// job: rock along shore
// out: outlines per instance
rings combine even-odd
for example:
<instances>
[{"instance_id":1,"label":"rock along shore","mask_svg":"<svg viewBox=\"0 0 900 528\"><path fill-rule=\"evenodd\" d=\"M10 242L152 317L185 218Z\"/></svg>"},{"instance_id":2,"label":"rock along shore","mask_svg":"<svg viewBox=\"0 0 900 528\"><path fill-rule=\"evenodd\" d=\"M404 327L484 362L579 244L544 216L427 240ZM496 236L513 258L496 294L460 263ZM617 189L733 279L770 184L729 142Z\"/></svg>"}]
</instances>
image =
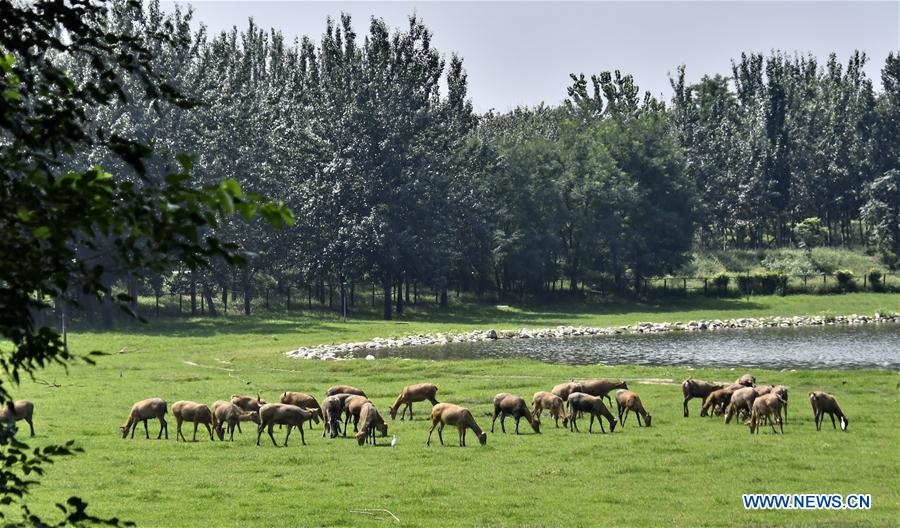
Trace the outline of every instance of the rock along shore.
<instances>
[{"instance_id":1,"label":"rock along shore","mask_svg":"<svg viewBox=\"0 0 900 528\"><path fill-rule=\"evenodd\" d=\"M602 328L579 326L561 326L554 328L524 328L513 330L478 330L461 333L446 332L418 334L397 338L375 338L366 342L335 344L326 344L310 347L303 347L286 352L287 356L300 359L335 360L353 359L364 352L387 348L439 345L488 341L500 339L547 339L624 334L707 331L748 328L765 328L840 325L857 325L891 323L900 323L900 315L877 313L873 316L864 315L775 317L699 320L686 322L660 323L643 322L632 325ZM375 359L374 355L368 354L365 359Z\"/></svg>"}]
</instances>

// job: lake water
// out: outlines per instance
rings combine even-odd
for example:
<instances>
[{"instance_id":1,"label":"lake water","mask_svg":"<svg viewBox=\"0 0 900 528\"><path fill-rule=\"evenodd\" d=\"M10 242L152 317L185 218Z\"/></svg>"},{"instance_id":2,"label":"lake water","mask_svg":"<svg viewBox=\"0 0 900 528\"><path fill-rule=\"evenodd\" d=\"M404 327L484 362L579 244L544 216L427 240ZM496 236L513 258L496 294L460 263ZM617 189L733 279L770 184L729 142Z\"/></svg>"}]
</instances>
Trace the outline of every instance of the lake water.
<instances>
[{"instance_id":1,"label":"lake water","mask_svg":"<svg viewBox=\"0 0 900 528\"><path fill-rule=\"evenodd\" d=\"M553 339L512 339L473 343L458 343L439 346L406 347L362 351L361 356L371 353L378 357L398 357L431 359L530 358L550 363L573 364L627 364L711 367L747 367L777 369L844 368L884 368L900 370L900 324L747 329L585 337Z\"/></svg>"}]
</instances>

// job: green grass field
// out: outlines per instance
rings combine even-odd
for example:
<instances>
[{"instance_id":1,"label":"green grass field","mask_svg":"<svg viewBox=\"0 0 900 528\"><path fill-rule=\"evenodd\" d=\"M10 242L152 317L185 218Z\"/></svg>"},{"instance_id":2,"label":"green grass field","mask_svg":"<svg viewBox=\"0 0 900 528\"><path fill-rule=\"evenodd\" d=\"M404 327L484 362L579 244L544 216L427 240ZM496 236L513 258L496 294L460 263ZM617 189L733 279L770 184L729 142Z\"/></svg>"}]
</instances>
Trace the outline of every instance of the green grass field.
<instances>
[{"instance_id":1,"label":"green grass field","mask_svg":"<svg viewBox=\"0 0 900 528\"><path fill-rule=\"evenodd\" d=\"M134 323L118 328L129 337L119 341L117 333L82 330L77 337L81 345L114 352L125 346L138 351L147 341L158 344L167 339L180 350L185 352L197 347L202 350L218 349L225 354L229 349L268 352L284 351L301 346L368 340L374 337L394 337L431 332L466 331L491 328L499 330L526 327L553 327L561 325L612 327L646 321L655 322L773 316L871 314L879 311L900 313L900 295L888 293L852 293L839 295L754 296L749 298L672 297L639 301L618 299L595 301L573 301L563 298L539 304L504 302L501 306L493 302L452 301L450 310L444 311L429 303L408 306L402 316L390 321L381 320L379 311L360 306L345 324L334 310L293 311L289 314L259 311L254 316L232 315L225 317L164 318L158 322L151 317L149 325ZM219 340L220 346L210 340Z\"/></svg>"},{"instance_id":2,"label":"green grass field","mask_svg":"<svg viewBox=\"0 0 900 528\"><path fill-rule=\"evenodd\" d=\"M359 320L344 324L325 314L268 319L263 317L169 321L112 332L80 332L69 335L73 351L103 350L112 353L93 366L75 364L68 373L52 367L21 386L16 395L36 401L36 447L74 439L86 452L52 465L29 503L34 510L52 516L53 504L75 494L87 500L94 515L119 516L145 526L382 526L396 524L390 517L352 513L357 509L389 509L407 526L551 526L896 525L900 515L900 401L897 371L847 371L755 372L759 381L791 386L790 414L783 438L766 430L751 436L746 427L698 417L699 401L693 401L691 419L681 417L680 381L688 376L731 381L743 371L551 365L528 361L446 361L395 360L326 362L291 360L280 353L296 346L429 331L576 324L607 326L637 322L771 315L865 313L898 309L898 295L857 294L840 296L759 297L746 300L692 300L670 305L611 304L499 308L483 305L445 314L416 310L400 321ZM323 439L321 425L307 434L304 447L295 431L288 448L274 448L266 437L258 448L249 423L233 443L210 442L200 434L196 443L176 443L174 419L171 415L169 441L155 441L157 426L151 423L151 439L122 440L119 430L133 401L153 396L209 402L237 393L257 393L273 401L283 390L299 390L319 397L329 385L346 383L364 388L384 415L402 385L429 380L439 385L438 400L468 405L483 428L490 429L491 397L502 390L526 397L573 377L619 377L628 380L654 417L652 428L638 428L632 416L625 428L608 434L574 433L557 429L545 417L542 435L489 434L487 447L479 447L470 432L468 449L457 448L455 430L444 435L448 445L426 448L428 403L417 404L414 422L389 422L389 437L377 448L357 446L353 439ZM871 511L744 511L741 493L871 493ZM851 421L849 431L815 430L805 393L814 388L834 392ZM399 437L397 448L385 447L393 433Z\"/></svg>"}]
</instances>

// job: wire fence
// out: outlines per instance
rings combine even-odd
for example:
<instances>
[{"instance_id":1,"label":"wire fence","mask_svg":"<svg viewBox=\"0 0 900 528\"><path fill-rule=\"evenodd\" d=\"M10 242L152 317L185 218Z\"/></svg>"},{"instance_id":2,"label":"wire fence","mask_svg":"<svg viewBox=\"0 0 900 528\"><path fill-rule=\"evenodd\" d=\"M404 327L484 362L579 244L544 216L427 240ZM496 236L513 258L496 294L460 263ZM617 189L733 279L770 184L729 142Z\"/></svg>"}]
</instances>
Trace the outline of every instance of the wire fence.
<instances>
[{"instance_id":1,"label":"wire fence","mask_svg":"<svg viewBox=\"0 0 900 528\"><path fill-rule=\"evenodd\" d=\"M621 295L637 295L643 297L688 296L728 297L777 294L786 295L799 293L816 294L829 294L861 291L872 292L900 292L900 273L884 273L874 285L868 276L847 278L833 273L799 275L742 273L729 275L726 281L721 276L711 277L683 276L652 277L617 285L610 279L597 280L590 283L580 283L576 293L588 297L601 297ZM320 296L313 293L312 288L255 287L248 300L241 288L230 288L223 294L221 287L207 297L198 292L193 298L186 292L167 292L157 295L151 292L141 292L133 306L136 312L144 317L235 315L300 312L308 310L342 312L342 302L338 288L326 287ZM346 305L348 312L357 315L365 313L380 313L384 300L382 289L371 285L359 285L347 290ZM487 291L480 296L460 291L451 283L450 302L463 296L471 300L495 300L499 302L521 301L527 297L524 293ZM428 288L418 287L411 291L403 293L403 305L407 307L438 306L440 293ZM571 289L554 287L552 291L545 292L547 297L563 297L572 295ZM396 296L391 304L396 305Z\"/></svg>"},{"instance_id":2,"label":"wire fence","mask_svg":"<svg viewBox=\"0 0 900 528\"><path fill-rule=\"evenodd\" d=\"M846 293L859 291L882 292L891 292L900 291L900 273L884 273L874 284L866 274L861 277L850 277L835 273L807 274L799 275L770 273L760 274L746 272L738 274L728 275L727 282L719 277L682 277L674 276L649 278L643 279L640 290L646 294L698 294L716 296L791 294L797 293L820 294Z\"/></svg>"}]
</instances>

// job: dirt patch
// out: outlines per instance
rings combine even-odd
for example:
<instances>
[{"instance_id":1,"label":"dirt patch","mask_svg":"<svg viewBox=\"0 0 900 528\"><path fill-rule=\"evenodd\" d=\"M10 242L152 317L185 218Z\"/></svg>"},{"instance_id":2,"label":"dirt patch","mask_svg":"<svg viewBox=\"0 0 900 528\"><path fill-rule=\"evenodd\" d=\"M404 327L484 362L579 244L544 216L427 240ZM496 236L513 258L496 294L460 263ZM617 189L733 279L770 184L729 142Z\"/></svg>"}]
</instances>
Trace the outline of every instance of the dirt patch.
<instances>
[{"instance_id":1,"label":"dirt patch","mask_svg":"<svg viewBox=\"0 0 900 528\"><path fill-rule=\"evenodd\" d=\"M628 379L627 381L639 384L662 385L680 385L680 383L673 379L659 378L636 378L634 379Z\"/></svg>"}]
</instances>

